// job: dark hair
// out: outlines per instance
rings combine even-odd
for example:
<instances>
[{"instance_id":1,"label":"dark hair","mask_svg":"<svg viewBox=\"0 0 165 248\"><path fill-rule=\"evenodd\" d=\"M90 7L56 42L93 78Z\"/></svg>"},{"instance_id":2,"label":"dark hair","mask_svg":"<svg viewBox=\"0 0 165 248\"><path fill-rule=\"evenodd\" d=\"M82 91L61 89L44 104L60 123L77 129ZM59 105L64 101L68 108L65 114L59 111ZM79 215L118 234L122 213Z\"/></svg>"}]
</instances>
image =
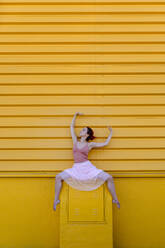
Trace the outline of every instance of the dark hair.
<instances>
[{"instance_id":1,"label":"dark hair","mask_svg":"<svg viewBox=\"0 0 165 248\"><path fill-rule=\"evenodd\" d=\"M89 135L86 139L86 141L90 140L94 140L92 139L97 138L93 135L94 133L94 132L91 128L87 126L87 134L89 134Z\"/></svg>"}]
</instances>

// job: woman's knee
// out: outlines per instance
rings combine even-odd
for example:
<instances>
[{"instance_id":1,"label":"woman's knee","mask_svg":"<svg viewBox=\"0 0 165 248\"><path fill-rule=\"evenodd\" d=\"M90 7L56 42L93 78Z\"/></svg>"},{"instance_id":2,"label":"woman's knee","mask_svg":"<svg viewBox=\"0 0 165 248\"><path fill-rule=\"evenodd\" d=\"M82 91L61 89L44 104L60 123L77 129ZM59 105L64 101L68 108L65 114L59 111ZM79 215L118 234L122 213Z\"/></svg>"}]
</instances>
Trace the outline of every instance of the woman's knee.
<instances>
[{"instance_id":1,"label":"woman's knee","mask_svg":"<svg viewBox=\"0 0 165 248\"><path fill-rule=\"evenodd\" d=\"M102 177L100 178L108 181L109 179L109 181L112 180L113 180L113 178L110 174L106 172L102 172L99 176L100 177Z\"/></svg>"},{"instance_id":2,"label":"woman's knee","mask_svg":"<svg viewBox=\"0 0 165 248\"><path fill-rule=\"evenodd\" d=\"M108 175L108 179L106 180L113 181L113 176L109 174Z\"/></svg>"},{"instance_id":3,"label":"woman's knee","mask_svg":"<svg viewBox=\"0 0 165 248\"><path fill-rule=\"evenodd\" d=\"M60 173L56 175L56 181L60 181L63 180L60 174Z\"/></svg>"}]
</instances>

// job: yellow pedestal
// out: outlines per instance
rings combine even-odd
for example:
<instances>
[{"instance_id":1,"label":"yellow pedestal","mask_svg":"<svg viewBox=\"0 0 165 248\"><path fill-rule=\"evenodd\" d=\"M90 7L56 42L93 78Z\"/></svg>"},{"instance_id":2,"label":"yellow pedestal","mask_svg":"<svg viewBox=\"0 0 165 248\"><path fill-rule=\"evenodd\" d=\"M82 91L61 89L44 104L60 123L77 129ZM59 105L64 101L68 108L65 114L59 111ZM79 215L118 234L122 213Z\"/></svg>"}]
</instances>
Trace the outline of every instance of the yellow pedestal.
<instances>
[{"instance_id":1,"label":"yellow pedestal","mask_svg":"<svg viewBox=\"0 0 165 248\"><path fill-rule=\"evenodd\" d=\"M60 196L60 248L109 248L113 248L113 233L112 206L112 199L111 195L108 191L107 186L104 184L97 189L92 191L81 191L74 189L64 182Z\"/></svg>"}]
</instances>

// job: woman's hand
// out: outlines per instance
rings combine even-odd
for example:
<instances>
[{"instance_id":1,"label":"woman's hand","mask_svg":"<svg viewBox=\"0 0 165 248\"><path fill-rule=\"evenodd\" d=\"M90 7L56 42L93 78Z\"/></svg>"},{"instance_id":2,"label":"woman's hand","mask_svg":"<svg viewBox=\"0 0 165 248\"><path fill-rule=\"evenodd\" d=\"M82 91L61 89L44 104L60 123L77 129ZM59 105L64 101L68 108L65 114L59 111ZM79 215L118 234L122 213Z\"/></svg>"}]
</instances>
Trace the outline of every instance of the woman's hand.
<instances>
[{"instance_id":1,"label":"woman's hand","mask_svg":"<svg viewBox=\"0 0 165 248\"><path fill-rule=\"evenodd\" d=\"M112 127L110 126L108 126L108 128L112 134Z\"/></svg>"},{"instance_id":2,"label":"woman's hand","mask_svg":"<svg viewBox=\"0 0 165 248\"><path fill-rule=\"evenodd\" d=\"M76 111L75 115L83 115L83 113L77 112Z\"/></svg>"}]
</instances>

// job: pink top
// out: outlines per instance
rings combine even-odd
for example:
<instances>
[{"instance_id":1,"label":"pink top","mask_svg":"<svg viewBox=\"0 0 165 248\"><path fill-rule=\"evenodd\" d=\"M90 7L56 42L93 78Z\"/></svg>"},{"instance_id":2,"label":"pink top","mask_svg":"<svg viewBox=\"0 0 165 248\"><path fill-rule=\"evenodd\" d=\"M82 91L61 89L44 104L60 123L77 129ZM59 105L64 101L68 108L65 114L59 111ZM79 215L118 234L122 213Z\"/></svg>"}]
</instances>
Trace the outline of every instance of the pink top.
<instances>
[{"instance_id":1,"label":"pink top","mask_svg":"<svg viewBox=\"0 0 165 248\"><path fill-rule=\"evenodd\" d=\"M83 162L87 160L88 160L88 156L89 148L87 143L83 148L80 149L78 148L76 142L73 147L73 154L75 163Z\"/></svg>"}]
</instances>

